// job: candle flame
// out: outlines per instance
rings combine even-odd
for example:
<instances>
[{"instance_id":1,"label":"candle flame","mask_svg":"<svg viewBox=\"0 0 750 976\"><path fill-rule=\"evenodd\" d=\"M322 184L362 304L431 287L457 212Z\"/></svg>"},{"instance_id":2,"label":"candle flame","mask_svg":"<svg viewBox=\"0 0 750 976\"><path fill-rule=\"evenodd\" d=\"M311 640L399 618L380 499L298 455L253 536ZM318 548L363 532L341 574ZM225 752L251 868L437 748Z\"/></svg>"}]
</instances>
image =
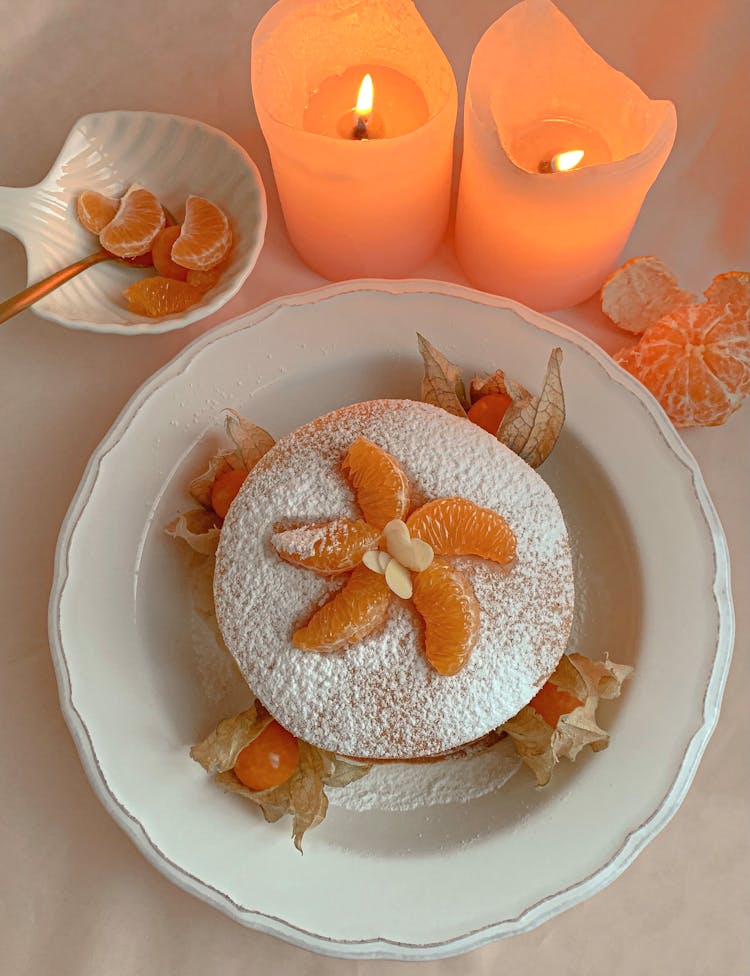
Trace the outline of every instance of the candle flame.
<instances>
[{"instance_id":1,"label":"candle flame","mask_svg":"<svg viewBox=\"0 0 750 976\"><path fill-rule=\"evenodd\" d=\"M573 169L579 165L585 154L583 150L578 149L562 152L557 154L551 159L550 167L553 172L565 172Z\"/></svg>"},{"instance_id":2,"label":"candle flame","mask_svg":"<svg viewBox=\"0 0 750 976\"><path fill-rule=\"evenodd\" d=\"M364 76L360 86L355 109L356 114L361 118L366 118L372 111L374 99L373 88L373 83L371 75L369 73Z\"/></svg>"}]
</instances>

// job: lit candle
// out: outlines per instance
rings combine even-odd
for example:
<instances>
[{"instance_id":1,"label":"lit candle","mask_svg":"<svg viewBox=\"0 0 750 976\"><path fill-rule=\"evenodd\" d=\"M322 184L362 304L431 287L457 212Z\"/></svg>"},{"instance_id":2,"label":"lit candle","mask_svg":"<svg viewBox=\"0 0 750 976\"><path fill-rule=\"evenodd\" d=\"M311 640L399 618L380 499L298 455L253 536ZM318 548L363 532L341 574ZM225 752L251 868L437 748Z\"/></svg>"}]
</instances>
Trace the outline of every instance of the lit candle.
<instances>
[{"instance_id":1,"label":"lit candle","mask_svg":"<svg viewBox=\"0 0 750 976\"><path fill-rule=\"evenodd\" d=\"M258 117L268 146L287 230L298 253L315 270L334 281L354 277L396 277L410 274L434 252L444 235L448 220L457 96L453 70L410 0L361 0L342 4L341 0L280 0L262 19L254 35L252 47L252 87Z\"/></svg>"},{"instance_id":2,"label":"lit candle","mask_svg":"<svg viewBox=\"0 0 750 976\"><path fill-rule=\"evenodd\" d=\"M455 249L466 275L478 288L516 299L540 311L572 306L592 295L616 264L646 195L670 153L676 130L676 114L672 102L650 100L629 78L607 65L549 0L523 0L493 24L477 44L471 63L465 102L464 145L456 219Z\"/></svg>"},{"instance_id":3,"label":"lit candle","mask_svg":"<svg viewBox=\"0 0 750 976\"><path fill-rule=\"evenodd\" d=\"M367 126L372 121L370 117L374 106L374 93L371 73L366 73L360 86L355 107L356 121L353 132L354 139L372 138L374 134Z\"/></svg>"}]
</instances>

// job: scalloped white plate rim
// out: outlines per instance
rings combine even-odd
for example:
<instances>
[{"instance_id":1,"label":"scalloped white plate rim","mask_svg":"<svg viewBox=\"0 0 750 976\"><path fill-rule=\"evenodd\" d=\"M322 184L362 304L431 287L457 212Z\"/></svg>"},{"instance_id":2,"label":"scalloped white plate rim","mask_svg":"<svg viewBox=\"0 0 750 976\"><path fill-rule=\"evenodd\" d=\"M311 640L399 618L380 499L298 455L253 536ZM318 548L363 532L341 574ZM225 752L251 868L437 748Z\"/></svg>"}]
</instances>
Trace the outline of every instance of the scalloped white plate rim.
<instances>
[{"instance_id":1,"label":"scalloped white plate rim","mask_svg":"<svg viewBox=\"0 0 750 976\"><path fill-rule=\"evenodd\" d=\"M195 340L139 387L92 455L62 525L57 545L48 619L51 650L58 681L61 708L80 755L84 769L100 801L155 868L181 888L212 905L239 923L306 949L334 957L425 961L459 955L512 935L524 933L597 893L616 879L674 816L686 795L717 722L732 655L734 636L734 612L731 596L729 554L723 529L698 464L656 400L591 340L563 324L512 301L453 284L419 279L396 281L371 279L339 283L271 301L222 325ZM280 309L319 302L354 292L365 293L374 291L393 294L420 293L446 296L496 308L512 310L532 326L573 343L597 362L615 382L623 386L646 407L668 449L691 475L696 500L714 545L713 593L718 614L716 649L702 701L702 720L686 746L672 784L649 817L628 833L614 854L582 879L537 901L512 918L504 918L442 941L415 943L381 937L347 940L311 932L281 917L239 905L227 895L184 870L161 851L135 816L110 792L85 723L74 706L60 625L60 602L69 571L68 551L71 538L94 486L101 460L113 449L144 401L167 381L183 373L200 349L235 331L257 327Z\"/></svg>"},{"instance_id":2,"label":"scalloped white plate rim","mask_svg":"<svg viewBox=\"0 0 750 976\"><path fill-rule=\"evenodd\" d=\"M264 184L258 167L245 149L223 130L199 120L169 113L133 110L112 110L110 111L89 113L77 119L68 132L60 150L45 176L35 184L25 187L0 187L0 204L5 190L11 206L22 204L24 194L31 196L45 185L52 173L62 166L69 154L68 145L76 130L89 120L105 116L146 117L172 121L197 128L214 137L222 140L237 153L255 182L258 194L259 212L258 224L253 228L255 240L248 254L244 267L234 272L234 280L229 287L221 288L210 300L203 300L185 312L125 325L114 323L94 323L81 319L69 319L49 311L37 302L29 308L38 317L73 330L129 336L162 334L184 328L207 317L220 309L236 295L255 267L264 243L267 224L267 203ZM12 209L0 223L0 228L15 236L27 251L27 241L12 221ZM27 278L27 287L35 283Z\"/></svg>"}]
</instances>

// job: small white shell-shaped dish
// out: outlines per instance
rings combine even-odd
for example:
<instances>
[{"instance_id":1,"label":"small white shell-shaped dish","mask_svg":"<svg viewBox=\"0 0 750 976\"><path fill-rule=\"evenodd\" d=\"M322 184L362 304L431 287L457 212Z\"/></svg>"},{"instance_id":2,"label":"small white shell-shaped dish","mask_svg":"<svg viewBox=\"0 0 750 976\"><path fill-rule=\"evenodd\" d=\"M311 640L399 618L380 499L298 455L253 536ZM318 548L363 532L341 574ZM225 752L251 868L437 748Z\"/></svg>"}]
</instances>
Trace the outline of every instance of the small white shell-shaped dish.
<instances>
[{"instance_id":1,"label":"small white shell-shaped dish","mask_svg":"<svg viewBox=\"0 0 750 976\"><path fill-rule=\"evenodd\" d=\"M115 111L86 115L76 122L50 172L38 185L26 188L0 188L0 229L9 231L24 244L28 261L28 284L34 283L98 249L98 239L81 226L76 215L76 196L86 188L117 198L134 182L152 191L179 221L184 215L184 204L189 193L205 197L221 207L230 219L235 244L218 284L198 304L181 313L147 320L128 311L122 292L135 280L153 272L109 260L86 270L32 306L40 317L77 329L130 335L161 333L181 328L218 310L235 295L255 265L263 243L267 216L265 195L259 172L245 151L225 133L197 121L172 115L146 112Z\"/></svg>"}]
</instances>

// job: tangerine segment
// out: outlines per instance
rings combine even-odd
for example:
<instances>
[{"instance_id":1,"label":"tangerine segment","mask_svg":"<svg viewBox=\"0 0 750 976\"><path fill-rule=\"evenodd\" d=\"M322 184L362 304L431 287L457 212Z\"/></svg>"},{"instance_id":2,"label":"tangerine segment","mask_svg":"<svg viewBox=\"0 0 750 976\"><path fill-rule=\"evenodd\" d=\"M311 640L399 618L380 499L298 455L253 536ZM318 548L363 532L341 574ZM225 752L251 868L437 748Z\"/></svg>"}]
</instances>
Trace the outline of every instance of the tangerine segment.
<instances>
[{"instance_id":1,"label":"tangerine segment","mask_svg":"<svg viewBox=\"0 0 750 976\"><path fill-rule=\"evenodd\" d=\"M509 394L492 393L481 397L471 406L467 413L468 419L493 435L497 434L505 412L513 401Z\"/></svg>"},{"instance_id":2,"label":"tangerine segment","mask_svg":"<svg viewBox=\"0 0 750 976\"><path fill-rule=\"evenodd\" d=\"M478 639L480 622L480 607L470 583L463 574L453 567L443 562L435 561L430 567L414 577L414 604L425 623L425 652L427 659L435 670L442 675L454 675L465 666Z\"/></svg>"},{"instance_id":3,"label":"tangerine segment","mask_svg":"<svg viewBox=\"0 0 750 976\"><path fill-rule=\"evenodd\" d=\"M120 204L119 200L108 197L93 190L85 190L77 197L77 215L81 224L92 233L99 234L115 216Z\"/></svg>"},{"instance_id":4,"label":"tangerine segment","mask_svg":"<svg viewBox=\"0 0 750 976\"><path fill-rule=\"evenodd\" d=\"M164 228L159 232L152 245L152 259L153 265L159 275L183 281L187 280L189 272L177 264L171 258L171 249L181 230L180 225L171 225Z\"/></svg>"},{"instance_id":5,"label":"tangerine segment","mask_svg":"<svg viewBox=\"0 0 750 976\"><path fill-rule=\"evenodd\" d=\"M306 567L324 575L332 575L349 571L361 562L365 552L376 547L380 536L379 531L361 520L339 518L329 522L312 524L275 533L270 541L281 558L294 565Z\"/></svg>"},{"instance_id":6,"label":"tangerine segment","mask_svg":"<svg viewBox=\"0 0 750 976\"><path fill-rule=\"evenodd\" d=\"M378 629L385 621L392 596L384 577L360 564L354 570L344 586L326 603L316 611L306 625L293 634L292 641L299 648L310 651L329 652L342 648L348 644L360 641Z\"/></svg>"},{"instance_id":7,"label":"tangerine segment","mask_svg":"<svg viewBox=\"0 0 750 976\"><path fill-rule=\"evenodd\" d=\"M380 531L393 519L404 519L410 504L408 479L399 462L375 443L364 438L357 438L350 447L342 463L342 469L355 494L357 502L366 521Z\"/></svg>"},{"instance_id":8,"label":"tangerine segment","mask_svg":"<svg viewBox=\"0 0 750 976\"><path fill-rule=\"evenodd\" d=\"M204 294L186 283L163 277L148 277L135 282L122 293L127 300L129 312L149 317L159 317L181 312L201 301Z\"/></svg>"},{"instance_id":9,"label":"tangerine segment","mask_svg":"<svg viewBox=\"0 0 750 976\"><path fill-rule=\"evenodd\" d=\"M483 508L464 498L453 497L438 499L427 503L415 511L406 522L411 535L423 540L431 546L436 555L475 555L507 566L514 559L516 551L516 539L506 520L491 509Z\"/></svg>"},{"instance_id":10,"label":"tangerine segment","mask_svg":"<svg viewBox=\"0 0 750 976\"><path fill-rule=\"evenodd\" d=\"M212 268L221 262L228 253L232 243L232 235L228 219L221 209L206 199L192 195L187 198L185 217L180 234L173 246L171 257L179 265L189 270L204 271Z\"/></svg>"},{"instance_id":11,"label":"tangerine segment","mask_svg":"<svg viewBox=\"0 0 750 976\"><path fill-rule=\"evenodd\" d=\"M568 714L584 703L571 694L548 681L542 687L529 704L545 722L554 729L557 725L561 716Z\"/></svg>"},{"instance_id":12,"label":"tangerine segment","mask_svg":"<svg viewBox=\"0 0 750 976\"><path fill-rule=\"evenodd\" d=\"M241 782L251 790L259 791L273 788L287 781L299 765L299 749L297 739L274 720L251 742L238 754L234 767L235 774Z\"/></svg>"},{"instance_id":13,"label":"tangerine segment","mask_svg":"<svg viewBox=\"0 0 750 976\"><path fill-rule=\"evenodd\" d=\"M665 316L646 331L640 342L633 373L659 401L676 427L720 425L739 407L742 397L750 391L750 309L734 305L723 306L712 303L684 306Z\"/></svg>"},{"instance_id":14,"label":"tangerine segment","mask_svg":"<svg viewBox=\"0 0 750 976\"><path fill-rule=\"evenodd\" d=\"M205 271L190 270L186 272L188 283L205 293L212 289L219 281L226 265L223 261L221 264Z\"/></svg>"},{"instance_id":15,"label":"tangerine segment","mask_svg":"<svg viewBox=\"0 0 750 976\"><path fill-rule=\"evenodd\" d=\"M729 304L750 305L750 272L744 271L731 271L716 276L704 293L705 297L708 302L724 305Z\"/></svg>"},{"instance_id":16,"label":"tangerine segment","mask_svg":"<svg viewBox=\"0 0 750 976\"><path fill-rule=\"evenodd\" d=\"M624 348L617 352L613 357L618 364L629 373L637 378L638 374L638 352L639 346L638 344Z\"/></svg>"},{"instance_id":17,"label":"tangerine segment","mask_svg":"<svg viewBox=\"0 0 750 976\"><path fill-rule=\"evenodd\" d=\"M152 193L134 184L121 200L116 215L102 230L99 237L102 247L119 257L132 259L149 251L158 233L165 226L165 215L159 202Z\"/></svg>"}]
</instances>

